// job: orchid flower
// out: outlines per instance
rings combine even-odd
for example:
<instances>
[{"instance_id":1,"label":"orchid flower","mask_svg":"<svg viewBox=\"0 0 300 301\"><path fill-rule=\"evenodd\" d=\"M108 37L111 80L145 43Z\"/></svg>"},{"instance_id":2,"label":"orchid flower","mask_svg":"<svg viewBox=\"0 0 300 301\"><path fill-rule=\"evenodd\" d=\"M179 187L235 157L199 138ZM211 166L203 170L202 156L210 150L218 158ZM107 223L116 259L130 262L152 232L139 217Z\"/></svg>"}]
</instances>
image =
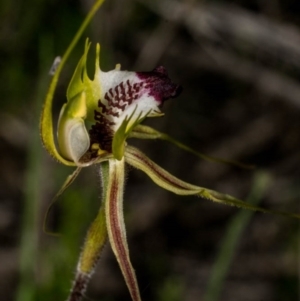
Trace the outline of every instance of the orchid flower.
<instances>
[{"instance_id":1,"label":"orchid flower","mask_svg":"<svg viewBox=\"0 0 300 301\"><path fill-rule=\"evenodd\" d=\"M196 195L220 203L266 212L266 210L221 193L185 182L172 175L156 164L140 151L127 143L127 138L157 139L161 138L166 139L165 135L149 127L140 125L145 118L163 116L160 108L166 99L176 97L180 92L181 88L170 80L165 67L159 67L149 72L137 72L121 71L118 64L115 69L104 73L99 66L100 44L96 48L95 73L92 81L87 74L86 66L90 43L86 41L84 53L78 64L67 90L67 102L62 107L58 122L58 144L61 155L50 150L51 154L64 164L77 166L77 168L64 184L59 194L72 183L83 167L100 163L103 183L103 203L96 218L90 228L79 261L73 287L69 299L71 301L80 300L83 295L107 237L118 262L133 301L140 301L141 299L134 270L130 261L123 212L124 171L126 163L146 173L157 185L178 195ZM45 139L45 146L49 145Z\"/></svg>"},{"instance_id":2,"label":"orchid flower","mask_svg":"<svg viewBox=\"0 0 300 301\"><path fill-rule=\"evenodd\" d=\"M52 119L52 101L59 73L65 61L71 50L63 58L54 76L47 95L41 119L41 134L44 146L53 157L63 164L76 167L75 171L69 176L56 196L57 197L73 182L83 167L98 164L102 177L102 205L95 219L89 228L79 260L74 282L68 300L73 301L81 300L105 243L108 240L118 262L133 301L140 301L141 299L136 277L130 258L123 213L123 201L125 164L130 165L144 172L159 186L178 195L195 195L215 202L263 212L272 212L210 189L205 188L187 183L175 177L149 159L146 155L128 143L128 138L154 139L166 140L201 157L212 159L197 152L178 142L167 135L147 126L140 125L145 118L162 116L161 107L167 99L176 97L181 92L181 87L170 80L165 68L161 66L149 72L140 72L122 71L119 64L114 70L105 72L100 69L100 44L96 46L95 72L92 80L88 75L86 66L88 54L91 44L87 39L83 55L80 59L67 90L67 101L62 107L59 118L57 136L58 150L54 139ZM88 15L90 19L103 1L99 0L95 5L92 12ZM299 218L299 215L282 212L275 212L278 214L291 216ZM71 47L75 45L82 32L82 27Z\"/></svg>"}]
</instances>

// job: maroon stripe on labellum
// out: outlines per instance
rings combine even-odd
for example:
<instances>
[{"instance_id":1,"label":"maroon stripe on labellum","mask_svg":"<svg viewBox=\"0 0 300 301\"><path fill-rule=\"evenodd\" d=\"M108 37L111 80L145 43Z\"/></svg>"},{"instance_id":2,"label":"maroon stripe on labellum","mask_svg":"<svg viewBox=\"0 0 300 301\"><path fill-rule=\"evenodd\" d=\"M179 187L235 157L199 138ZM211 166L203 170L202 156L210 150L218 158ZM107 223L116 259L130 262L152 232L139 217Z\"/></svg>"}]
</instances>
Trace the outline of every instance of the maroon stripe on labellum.
<instances>
[{"instance_id":1,"label":"maroon stripe on labellum","mask_svg":"<svg viewBox=\"0 0 300 301\"><path fill-rule=\"evenodd\" d=\"M98 108L101 110L94 110L94 119L96 122L91 128L89 132L90 136L91 144L98 143L102 149L111 152L112 150L112 142L113 132L111 128L115 123L110 120L109 116L116 117L120 117L121 112L125 111L128 106L135 100L140 96L141 91L143 87L143 82L137 83L132 85L128 79L126 82L122 82L114 87L109 89L108 92L105 93L104 98L107 102L105 105L100 99L98 102Z\"/></svg>"},{"instance_id":2,"label":"maroon stripe on labellum","mask_svg":"<svg viewBox=\"0 0 300 301\"><path fill-rule=\"evenodd\" d=\"M182 90L182 87L176 84L172 83L171 79L169 78L166 69L162 66L160 66L149 72L138 72L136 73L139 79L141 79L144 83L149 95L154 97L156 101L160 102L162 104L166 100L170 98L174 98L180 94Z\"/></svg>"},{"instance_id":3,"label":"maroon stripe on labellum","mask_svg":"<svg viewBox=\"0 0 300 301\"><path fill-rule=\"evenodd\" d=\"M120 87L122 94L125 95L126 94L125 91L124 83L122 82L121 81Z\"/></svg>"},{"instance_id":4,"label":"maroon stripe on labellum","mask_svg":"<svg viewBox=\"0 0 300 301\"><path fill-rule=\"evenodd\" d=\"M125 81L127 82L122 82L114 87L109 89L109 91L105 93L104 98L107 102L106 108L104 111L102 108L102 113L104 113L108 115L113 115L113 108L120 109L118 110L124 111L127 107L129 105L133 102L133 100L138 98L143 87L143 82L131 84L129 80ZM98 105L101 109L103 105L105 104Z\"/></svg>"},{"instance_id":5,"label":"maroon stripe on labellum","mask_svg":"<svg viewBox=\"0 0 300 301\"><path fill-rule=\"evenodd\" d=\"M114 122L108 120L106 116L103 114L95 110L94 113L94 118L96 122L91 128L89 131L90 141L90 145L96 144L94 143L99 144L100 148L110 153L112 152L112 142L113 132L111 128L114 124Z\"/></svg>"},{"instance_id":6,"label":"maroon stripe on labellum","mask_svg":"<svg viewBox=\"0 0 300 301\"><path fill-rule=\"evenodd\" d=\"M95 143L100 145L101 149L105 150L110 153L112 152L112 148L113 132L111 128L115 123L111 121L113 116L114 117L118 118L127 108L131 104L145 94L154 97L161 105L166 99L175 97L180 93L181 87L171 82L166 70L164 67L160 66L149 72L138 72L136 73L140 81L136 82L132 82L128 79L109 89L104 96L105 104L101 98L98 102L98 106L99 110L94 110L94 118L96 122L91 128L89 132L90 135L91 145L95 144Z\"/></svg>"}]
</instances>

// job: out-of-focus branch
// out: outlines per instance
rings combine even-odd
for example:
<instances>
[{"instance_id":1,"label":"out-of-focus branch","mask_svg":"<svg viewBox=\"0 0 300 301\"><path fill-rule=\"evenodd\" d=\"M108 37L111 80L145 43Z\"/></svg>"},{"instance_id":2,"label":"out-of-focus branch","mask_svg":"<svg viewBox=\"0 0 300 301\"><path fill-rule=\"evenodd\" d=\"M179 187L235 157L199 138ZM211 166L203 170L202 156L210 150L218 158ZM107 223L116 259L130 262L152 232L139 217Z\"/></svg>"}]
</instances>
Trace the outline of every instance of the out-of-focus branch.
<instances>
[{"instance_id":1,"label":"out-of-focus branch","mask_svg":"<svg viewBox=\"0 0 300 301\"><path fill-rule=\"evenodd\" d=\"M267 59L281 62L300 69L300 31L293 25L278 23L263 16L255 14L233 5L226 5L207 3L200 5L189 5L191 4L172 0L165 0L153 1L137 0L149 8L154 11L165 19L183 24L195 38L201 38L213 43L221 44L240 49L249 53L263 56Z\"/></svg>"},{"instance_id":2,"label":"out-of-focus branch","mask_svg":"<svg viewBox=\"0 0 300 301\"><path fill-rule=\"evenodd\" d=\"M300 109L300 86L297 81L285 75L268 68L255 64L251 61L236 56L227 51L220 50L213 47L203 47L204 51L199 51L199 49L190 47L188 58L182 50L174 48L170 50L170 54L174 56L178 60L184 60L189 64L193 66L199 66L199 68L204 69L214 70L221 73L225 73L230 76L251 84L257 90L269 96L286 100L291 104Z\"/></svg>"},{"instance_id":3,"label":"out-of-focus branch","mask_svg":"<svg viewBox=\"0 0 300 301\"><path fill-rule=\"evenodd\" d=\"M257 57L267 61L280 62L300 70L300 30L291 25L281 24L262 16L258 16L243 9L230 5L211 4L193 5L173 0L162 0L154 2L138 0L164 18L185 26L197 41L201 39L200 47L190 46L173 46L168 51L179 61L183 60L189 64L229 75L233 77L251 84L259 91L269 96L286 100L294 106L300 108L300 85L296 80L270 67L264 66L257 61ZM249 58L249 54L256 57L254 61Z\"/></svg>"},{"instance_id":4,"label":"out-of-focus branch","mask_svg":"<svg viewBox=\"0 0 300 301\"><path fill-rule=\"evenodd\" d=\"M156 65L162 55L168 47L174 37L176 32L176 28L173 24L162 22L152 33L145 43L138 56L135 63L134 70L142 70L142 69L146 70Z\"/></svg>"}]
</instances>

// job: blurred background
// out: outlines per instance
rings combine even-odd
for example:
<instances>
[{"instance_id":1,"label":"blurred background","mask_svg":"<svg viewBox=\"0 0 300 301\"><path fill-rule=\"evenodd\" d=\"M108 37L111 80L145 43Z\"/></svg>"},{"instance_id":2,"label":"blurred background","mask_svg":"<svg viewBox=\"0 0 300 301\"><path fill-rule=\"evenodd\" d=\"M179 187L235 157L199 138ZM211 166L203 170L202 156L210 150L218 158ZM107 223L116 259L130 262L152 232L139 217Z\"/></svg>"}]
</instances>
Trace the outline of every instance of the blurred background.
<instances>
[{"instance_id":1,"label":"blurred background","mask_svg":"<svg viewBox=\"0 0 300 301\"><path fill-rule=\"evenodd\" d=\"M145 71L164 65L173 81L184 86L181 96L164 103L165 117L150 120L145 123L168 134L199 151L212 155L257 165L256 169L250 170L204 161L165 142L132 140L132 144L138 146L152 159L181 179L253 202L270 209L300 212L300 84L300 2L295 0L237 0L233 1L219 0L210 1L192 0L107 0L95 17L64 69L55 95L54 114L55 121L65 98L66 88L83 50L85 37L101 44L101 66L106 72L120 62L123 69ZM49 70L55 57L62 55L94 1L29 0L25 1L1 0L0 5L0 167L0 300L11 301L64 301L68 295L84 236L99 207L101 190L98 166L86 169L53 207L47 222L49 230L61 233L60 237L49 236L43 232L42 227L47 207L67 176L73 170L57 163L47 154L41 144L38 125L40 112L50 79ZM125 197L125 214L131 258L136 271L143 300L170 301L237 301L298 300L300 288L299 279L299 222L295 219L250 212L217 204L195 197L178 197L154 185L150 179L139 171L129 169ZM108 244L89 284L86 300L129 301L130 297L118 266Z\"/></svg>"}]
</instances>

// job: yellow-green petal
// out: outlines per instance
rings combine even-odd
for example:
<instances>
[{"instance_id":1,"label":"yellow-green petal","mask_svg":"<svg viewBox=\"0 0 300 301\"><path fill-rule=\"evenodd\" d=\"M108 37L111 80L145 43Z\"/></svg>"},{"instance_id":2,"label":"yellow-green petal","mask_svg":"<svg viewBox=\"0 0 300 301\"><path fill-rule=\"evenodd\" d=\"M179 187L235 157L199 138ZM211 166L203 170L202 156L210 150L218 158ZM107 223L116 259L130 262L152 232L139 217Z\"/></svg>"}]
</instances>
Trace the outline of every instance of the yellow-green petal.
<instances>
[{"instance_id":1,"label":"yellow-green petal","mask_svg":"<svg viewBox=\"0 0 300 301\"><path fill-rule=\"evenodd\" d=\"M134 128L132 132L130 133L129 138L148 139L158 139L167 141L186 151L191 153L202 159L213 162L227 164L247 169L251 169L255 168L255 166L232 160L215 157L204 154L193 149L164 133L158 131L148 126L143 125L139 125Z\"/></svg>"},{"instance_id":2,"label":"yellow-green petal","mask_svg":"<svg viewBox=\"0 0 300 301\"><path fill-rule=\"evenodd\" d=\"M299 219L300 215L292 213L281 211L265 209L243 201L226 194L225 194L212 190L202 187L190 184L179 179L169 173L149 159L149 158L137 149L128 145L125 152L125 158L126 162L134 167L143 171L159 186L176 194L181 195L196 195L209 200L219 203L227 205L234 206L246 209L265 213L269 213L282 216L290 217Z\"/></svg>"},{"instance_id":3,"label":"yellow-green petal","mask_svg":"<svg viewBox=\"0 0 300 301\"><path fill-rule=\"evenodd\" d=\"M133 301L141 301L140 295L135 273L129 258L129 252L126 235L123 212L123 195L125 175L124 170L124 157L121 161L113 159L109 160L109 179L106 196L105 205L107 227L110 244L119 264Z\"/></svg>"}]
</instances>

